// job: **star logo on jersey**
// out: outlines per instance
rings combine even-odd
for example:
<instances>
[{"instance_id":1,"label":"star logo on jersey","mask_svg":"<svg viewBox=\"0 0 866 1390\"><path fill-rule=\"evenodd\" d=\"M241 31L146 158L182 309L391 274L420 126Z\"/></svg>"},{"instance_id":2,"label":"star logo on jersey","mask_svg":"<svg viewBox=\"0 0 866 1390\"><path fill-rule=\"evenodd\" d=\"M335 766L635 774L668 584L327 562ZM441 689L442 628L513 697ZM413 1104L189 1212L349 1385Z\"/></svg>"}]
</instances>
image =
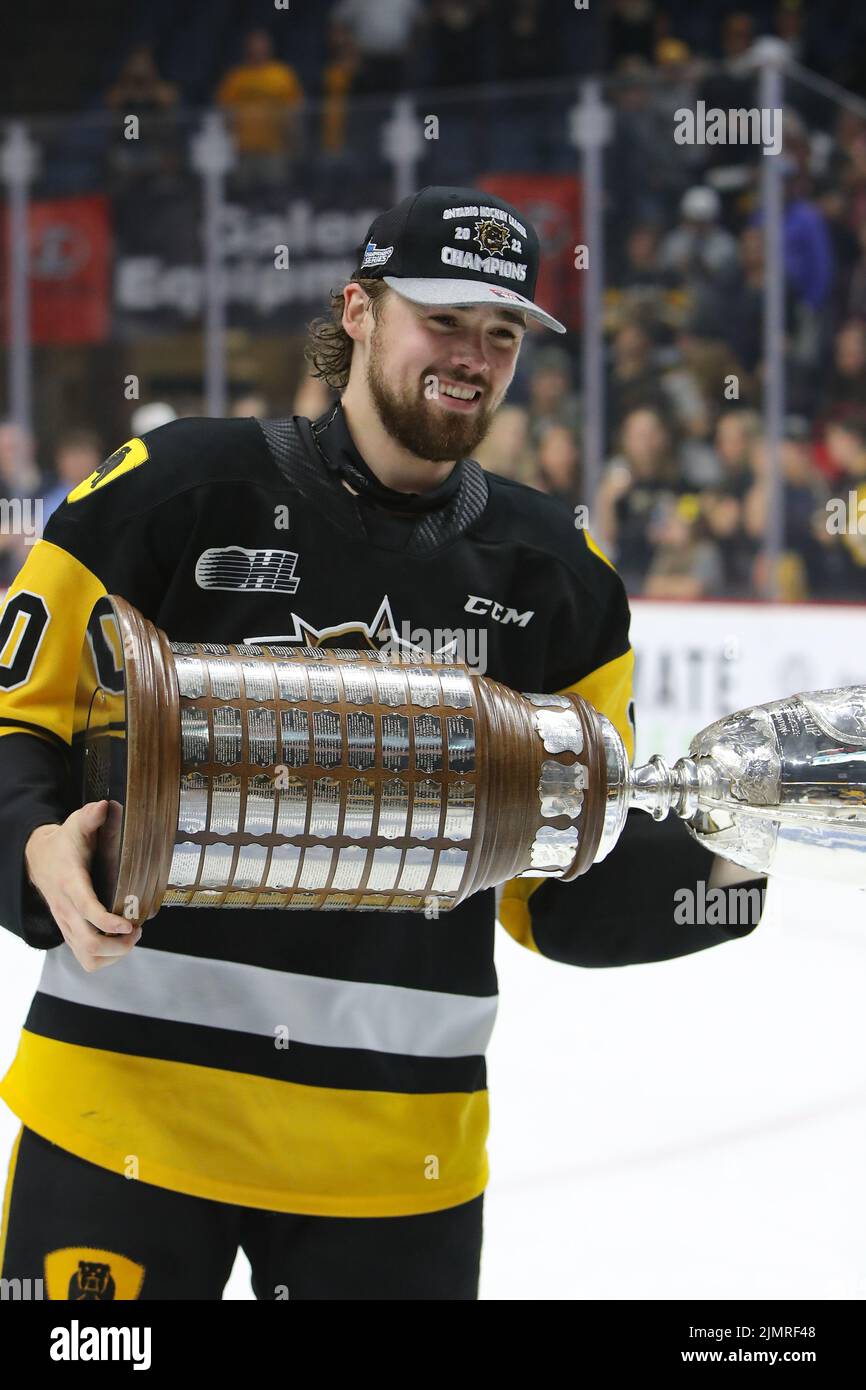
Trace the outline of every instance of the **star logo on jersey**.
<instances>
[{"instance_id":1,"label":"star logo on jersey","mask_svg":"<svg viewBox=\"0 0 866 1390\"><path fill-rule=\"evenodd\" d=\"M291 632L277 635L264 635L245 637L242 641L254 645L294 645L314 647L366 650L381 650L387 647L398 659L403 658L409 661L423 661L434 655L453 659L457 645L457 638L452 639L435 651L429 651L406 636L408 624L398 625L394 618L390 601L386 594L371 620L353 619L319 628L295 613L291 614L293 628Z\"/></svg>"},{"instance_id":2,"label":"star logo on jersey","mask_svg":"<svg viewBox=\"0 0 866 1390\"><path fill-rule=\"evenodd\" d=\"M48 1298L55 1301L110 1301L139 1299L146 1267L119 1253L96 1248L68 1247L49 1252L45 1257L45 1284Z\"/></svg>"},{"instance_id":3,"label":"star logo on jersey","mask_svg":"<svg viewBox=\"0 0 866 1390\"><path fill-rule=\"evenodd\" d=\"M510 234L508 228L503 224L492 219L485 219L475 223L475 234L474 239L489 256L498 256L508 249L510 240Z\"/></svg>"},{"instance_id":4,"label":"star logo on jersey","mask_svg":"<svg viewBox=\"0 0 866 1390\"><path fill-rule=\"evenodd\" d=\"M66 500L71 504L79 501L126 473L138 467L146 461L149 456L147 447L142 439L134 438L126 443L105 459L93 473L69 493Z\"/></svg>"}]
</instances>

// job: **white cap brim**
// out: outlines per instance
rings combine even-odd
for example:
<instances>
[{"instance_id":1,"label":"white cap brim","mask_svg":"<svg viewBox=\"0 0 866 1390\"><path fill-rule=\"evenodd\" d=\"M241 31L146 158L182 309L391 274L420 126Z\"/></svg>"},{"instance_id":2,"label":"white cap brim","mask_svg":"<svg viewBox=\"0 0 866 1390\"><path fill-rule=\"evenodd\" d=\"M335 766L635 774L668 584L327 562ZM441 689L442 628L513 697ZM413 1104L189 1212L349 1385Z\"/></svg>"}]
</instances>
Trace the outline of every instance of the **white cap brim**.
<instances>
[{"instance_id":1,"label":"white cap brim","mask_svg":"<svg viewBox=\"0 0 866 1390\"><path fill-rule=\"evenodd\" d=\"M512 289L466 279L410 278L383 276L384 282L404 297L415 303L427 305L452 305L457 306L494 305L504 308L510 307L520 309L549 328L559 333L566 333L565 326L532 302Z\"/></svg>"}]
</instances>

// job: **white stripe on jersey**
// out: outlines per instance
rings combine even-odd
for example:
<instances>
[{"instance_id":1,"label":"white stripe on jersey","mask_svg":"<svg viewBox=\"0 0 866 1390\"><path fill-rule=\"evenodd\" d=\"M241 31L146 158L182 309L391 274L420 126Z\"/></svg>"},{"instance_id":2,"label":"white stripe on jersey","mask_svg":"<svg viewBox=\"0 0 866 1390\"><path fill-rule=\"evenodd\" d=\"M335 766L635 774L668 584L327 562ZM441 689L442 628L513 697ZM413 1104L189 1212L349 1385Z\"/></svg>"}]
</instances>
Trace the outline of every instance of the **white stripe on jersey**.
<instances>
[{"instance_id":1,"label":"white stripe on jersey","mask_svg":"<svg viewBox=\"0 0 866 1390\"><path fill-rule=\"evenodd\" d=\"M485 1054L496 1016L497 996L481 997L292 973L228 961L182 955L138 947L123 960L98 972L84 972L66 944L47 952L38 990L77 1004L154 1018L274 1037L276 1028L287 1028L289 1042L430 1057L456 1057Z\"/></svg>"}]
</instances>

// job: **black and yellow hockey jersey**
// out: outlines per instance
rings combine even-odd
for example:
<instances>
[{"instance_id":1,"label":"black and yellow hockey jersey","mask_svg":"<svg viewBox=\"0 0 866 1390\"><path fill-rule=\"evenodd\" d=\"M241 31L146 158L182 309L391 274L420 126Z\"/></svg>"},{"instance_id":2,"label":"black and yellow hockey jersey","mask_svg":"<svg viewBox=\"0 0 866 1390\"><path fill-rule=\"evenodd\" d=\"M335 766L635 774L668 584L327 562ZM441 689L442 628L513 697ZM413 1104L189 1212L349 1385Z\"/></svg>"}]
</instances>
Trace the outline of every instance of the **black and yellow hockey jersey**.
<instances>
[{"instance_id":1,"label":"black and yellow hockey jersey","mask_svg":"<svg viewBox=\"0 0 866 1390\"><path fill-rule=\"evenodd\" d=\"M81 970L24 871L23 848L36 825L60 821L75 805L68 775L73 692L86 619L97 596L121 594L176 641L380 645L402 632L437 634L473 629L484 638L486 674L521 691L580 691L611 718L632 750L628 601L616 572L562 504L463 460L436 490L394 500L319 438L330 422L181 419L125 444L53 514L0 609L0 923L46 952L41 979L0 1095L27 1126L75 1154L122 1174L134 1155L140 1180L205 1198L286 1212L363 1217L428 1212L471 1200L487 1185L485 1051L496 1013L495 918L525 947L574 965L616 965L678 956L745 933L740 929L674 925L673 888L708 874L712 856L678 825L631 824L609 859L576 882L521 878L477 895L434 921L419 913L341 913L165 908L145 924L141 942L119 964L91 973Z\"/></svg>"}]
</instances>

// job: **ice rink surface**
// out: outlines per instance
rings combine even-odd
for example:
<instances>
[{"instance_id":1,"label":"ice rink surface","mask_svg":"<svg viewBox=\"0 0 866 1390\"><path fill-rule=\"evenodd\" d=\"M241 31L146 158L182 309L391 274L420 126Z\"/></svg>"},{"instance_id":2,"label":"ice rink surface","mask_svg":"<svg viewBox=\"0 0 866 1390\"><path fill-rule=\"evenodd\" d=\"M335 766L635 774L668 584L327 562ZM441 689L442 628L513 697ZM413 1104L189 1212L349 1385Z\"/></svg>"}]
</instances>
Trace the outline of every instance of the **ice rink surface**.
<instances>
[{"instance_id":1,"label":"ice rink surface","mask_svg":"<svg viewBox=\"0 0 866 1390\"><path fill-rule=\"evenodd\" d=\"M523 949L498 928L499 1016L489 1054L491 1180L486 1194L481 1296L487 1299L861 1299L866 1297L866 1054L864 1046L864 985L866 981L866 896L846 888L771 883L763 920L751 937L670 962L608 970L581 970L553 963ZM0 930L0 1068L7 1070L38 974L40 955ZM0 1104L0 1163L4 1176L18 1121ZM224 1296L251 1299L247 1262L240 1253Z\"/></svg>"}]
</instances>

